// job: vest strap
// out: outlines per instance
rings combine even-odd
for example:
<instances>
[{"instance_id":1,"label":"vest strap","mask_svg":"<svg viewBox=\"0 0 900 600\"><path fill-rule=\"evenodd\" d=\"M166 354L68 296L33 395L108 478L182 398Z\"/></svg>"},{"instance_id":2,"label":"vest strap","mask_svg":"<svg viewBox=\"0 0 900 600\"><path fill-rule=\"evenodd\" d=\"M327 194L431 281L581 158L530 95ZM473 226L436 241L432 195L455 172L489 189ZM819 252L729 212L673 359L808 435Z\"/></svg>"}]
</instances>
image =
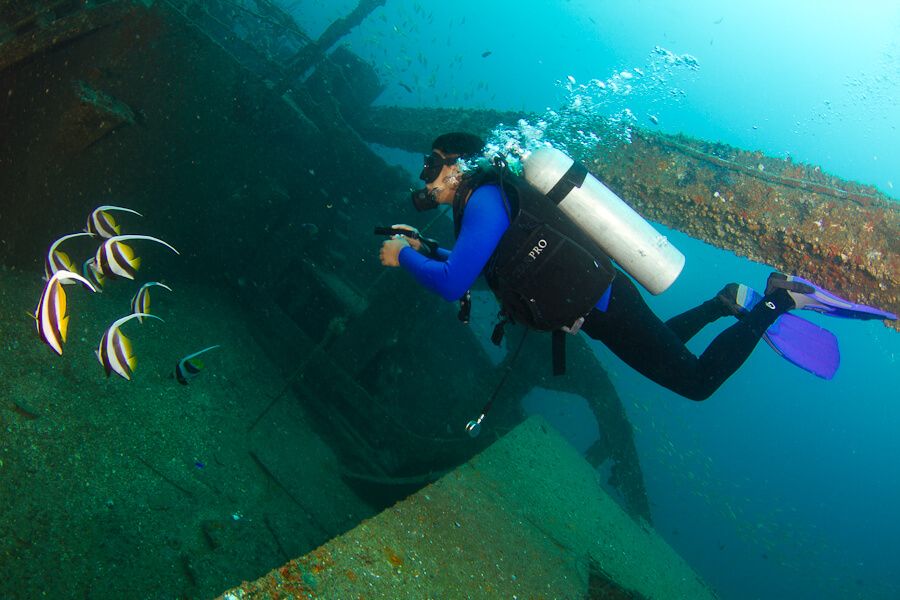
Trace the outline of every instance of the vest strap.
<instances>
[{"instance_id":1,"label":"vest strap","mask_svg":"<svg viewBox=\"0 0 900 600\"><path fill-rule=\"evenodd\" d=\"M566 333L562 330L554 330L551 335L552 337L552 367L554 376L564 375L565 371L565 366L566 360L565 353Z\"/></svg>"}]
</instances>

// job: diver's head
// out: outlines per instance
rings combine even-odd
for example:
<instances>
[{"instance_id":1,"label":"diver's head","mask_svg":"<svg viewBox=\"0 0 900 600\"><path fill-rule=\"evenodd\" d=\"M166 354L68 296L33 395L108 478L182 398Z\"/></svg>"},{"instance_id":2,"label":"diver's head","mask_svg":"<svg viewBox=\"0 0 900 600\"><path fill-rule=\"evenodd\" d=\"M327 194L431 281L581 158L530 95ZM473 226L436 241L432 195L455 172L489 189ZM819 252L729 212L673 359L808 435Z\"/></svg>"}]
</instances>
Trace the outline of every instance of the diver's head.
<instances>
[{"instance_id":1,"label":"diver's head","mask_svg":"<svg viewBox=\"0 0 900 600\"><path fill-rule=\"evenodd\" d=\"M458 162L479 155L484 147L484 141L476 135L462 132L445 133L436 138L432 144L432 153L424 157L423 168L418 178L426 184L425 188L412 192L412 200L415 208L420 211L436 208L440 204L451 204L460 182L461 176Z\"/></svg>"}]
</instances>

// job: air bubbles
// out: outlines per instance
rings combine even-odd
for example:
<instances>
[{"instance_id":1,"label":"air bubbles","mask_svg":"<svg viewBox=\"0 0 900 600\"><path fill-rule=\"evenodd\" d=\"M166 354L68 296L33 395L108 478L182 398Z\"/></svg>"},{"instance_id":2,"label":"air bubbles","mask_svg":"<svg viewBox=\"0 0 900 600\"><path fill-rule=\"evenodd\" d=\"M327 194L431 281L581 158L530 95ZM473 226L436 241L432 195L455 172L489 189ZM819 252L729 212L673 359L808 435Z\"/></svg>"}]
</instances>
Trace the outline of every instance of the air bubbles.
<instances>
[{"instance_id":1,"label":"air bubbles","mask_svg":"<svg viewBox=\"0 0 900 600\"><path fill-rule=\"evenodd\" d=\"M691 55L678 55L657 45L650 55L645 66L617 69L604 79L594 78L580 84L572 74L558 81L558 85L565 93L563 104L559 109L548 109L536 120L521 120L513 126L500 126L490 134L485 154L490 157L499 152L504 153L512 169L516 172L520 167L517 162L535 149L551 144L578 159L595 154L597 147L608 147L631 142L634 127L640 122L630 105L655 106L653 114L641 111L643 121L655 125L659 125L659 113L667 107L682 101L687 94L683 90L673 86L670 82L684 83L685 71L699 70L699 61Z\"/></svg>"}]
</instances>

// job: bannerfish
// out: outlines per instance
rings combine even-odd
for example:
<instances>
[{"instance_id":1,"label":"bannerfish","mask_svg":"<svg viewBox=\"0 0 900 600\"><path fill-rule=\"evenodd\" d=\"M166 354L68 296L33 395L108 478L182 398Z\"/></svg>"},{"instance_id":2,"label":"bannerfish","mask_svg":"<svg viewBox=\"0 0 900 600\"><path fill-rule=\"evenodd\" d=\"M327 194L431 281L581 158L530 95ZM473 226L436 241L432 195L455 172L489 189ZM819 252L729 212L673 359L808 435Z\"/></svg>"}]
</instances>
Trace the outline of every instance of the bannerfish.
<instances>
[{"instance_id":1,"label":"bannerfish","mask_svg":"<svg viewBox=\"0 0 900 600\"><path fill-rule=\"evenodd\" d=\"M59 270L51 276L45 286L34 314L38 335L45 342L58 354L62 355L62 345L66 340L68 320L66 294L61 284L65 280L75 280L80 282L92 291L97 291L90 282L76 273L66 270Z\"/></svg>"},{"instance_id":2,"label":"bannerfish","mask_svg":"<svg viewBox=\"0 0 900 600\"><path fill-rule=\"evenodd\" d=\"M102 275L110 277L118 276L133 279L140 265L140 258L135 256L133 250L123 241L137 239L154 241L171 249L176 254L180 253L165 241L153 237L141 235L119 235L107 239L97 251L95 258L95 266Z\"/></svg>"},{"instance_id":3,"label":"bannerfish","mask_svg":"<svg viewBox=\"0 0 900 600\"><path fill-rule=\"evenodd\" d=\"M120 331L120 327L126 322L135 317L150 317L163 321L158 316L142 313L133 313L117 320L109 327L102 337L98 348L95 352L99 362L104 367L107 377L114 372L129 381L136 365L136 359L133 353L130 340Z\"/></svg>"},{"instance_id":4,"label":"bannerfish","mask_svg":"<svg viewBox=\"0 0 900 600\"><path fill-rule=\"evenodd\" d=\"M121 233L120 227L115 221L108 211L119 211L128 212L142 217L141 213L128 208L108 205L98 207L92 211L87 220L86 232L98 235L106 239L111 238Z\"/></svg>"},{"instance_id":5,"label":"bannerfish","mask_svg":"<svg viewBox=\"0 0 900 600\"><path fill-rule=\"evenodd\" d=\"M142 285L131 301L132 312L136 314L148 314L150 311L150 302L149 287L154 286L159 286L172 292L172 289L168 286L159 282L148 282ZM143 317L138 317L139 322L143 323Z\"/></svg>"},{"instance_id":6,"label":"bannerfish","mask_svg":"<svg viewBox=\"0 0 900 600\"><path fill-rule=\"evenodd\" d=\"M64 252L58 249L59 245L66 240L77 237L89 236L93 237L93 234L86 232L80 232L69 234L61 237L51 244L45 262L45 280L49 280L56 272L63 270L73 272L77 272L74 264L70 257ZM75 283L71 279L63 281L65 283Z\"/></svg>"},{"instance_id":7,"label":"bannerfish","mask_svg":"<svg viewBox=\"0 0 900 600\"><path fill-rule=\"evenodd\" d=\"M175 367L174 375L177 381L183 385L187 385L190 379L194 378L200 373L204 366L202 362L198 357L202 354L209 351L220 347L220 345L214 345L189 355L178 361Z\"/></svg>"},{"instance_id":8,"label":"bannerfish","mask_svg":"<svg viewBox=\"0 0 900 600\"><path fill-rule=\"evenodd\" d=\"M96 264L95 257L90 257L82 264L82 275L92 283L97 289L97 291L102 293L102 288L105 284L106 277L97 269Z\"/></svg>"}]
</instances>

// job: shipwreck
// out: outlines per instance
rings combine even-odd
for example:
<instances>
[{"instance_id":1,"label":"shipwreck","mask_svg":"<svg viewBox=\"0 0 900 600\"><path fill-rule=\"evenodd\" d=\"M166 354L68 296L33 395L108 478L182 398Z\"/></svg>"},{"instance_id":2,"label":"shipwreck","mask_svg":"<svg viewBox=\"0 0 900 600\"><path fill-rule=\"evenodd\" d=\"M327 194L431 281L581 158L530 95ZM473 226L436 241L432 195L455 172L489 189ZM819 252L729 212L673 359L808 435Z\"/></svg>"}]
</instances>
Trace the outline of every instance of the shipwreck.
<instances>
[{"instance_id":1,"label":"shipwreck","mask_svg":"<svg viewBox=\"0 0 900 600\"><path fill-rule=\"evenodd\" d=\"M236 542L249 547L257 537L277 541L284 559L266 578L226 593L224 597L310 597L337 590L386 596L419 569L425 593L444 584L434 573L444 548L404 537L401 524L415 522L459 551L449 561L493 560L509 543L552 553L553 564L570 565L579 592L594 597L652 597L622 561L589 546L563 517L549 529L538 518L536 494L524 543L510 534L515 520L498 527L510 536L468 537L480 524L451 508L466 497L492 515L516 508L516 490L500 485L528 439L547 447L535 469L552 478L548 455L578 462L538 420L525 421L519 401L535 387L581 395L597 418L601 439L587 455L617 505L595 483L592 468L579 470L584 501L601 529L611 521L629 529L608 539L634 549L657 547L656 573L677 566L686 599L710 593L650 531L652 519L631 426L615 389L591 349L578 337L569 343L569 376L550 375L549 341L534 334L514 363L507 352L495 365L474 332L456 323L455 310L380 268L371 227L406 211L409 175L385 163L369 144L420 152L440 132L461 128L481 133L530 115L489 111L398 108L373 104L383 89L372 67L339 43L341 38L386 1L364 1L314 40L270 0L134 1L39 0L7 3L0 10L0 184L1 265L22 272L39 272L46 240L35 231L66 231L71 219L114 197L146 210L146 227L165 228L187 244L192 266L171 275L215 286L238 299L259 346L281 375L276 392L256 399L254 415L239 432L256 473L302 504L311 482L272 459L263 429L284 406L303 405L303 416L339 458L338 477L375 512L404 500L386 514L361 524L336 523L309 509L314 534L296 555L279 543L298 525L271 519L243 531ZM800 271L850 299L900 313L900 210L873 187L840 180L817 168L705 141L637 129L631 143L600 147L577 158L646 217L733 252L787 271ZM210 596L240 582L202 579L195 561L183 554L166 593ZM493 390L498 397L485 432L473 440L463 427ZM221 528L199 517L196 525L211 555L222 551ZM22 583L11 540L0 551L10 565L3 593ZM448 221L415 222L437 238L452 239ZM506 578L476 582L511 594L527 584ZM158 464L149 463L147 474L184 487ZM527 557L509 552L509 574ZM379 542L355 552L366 539ZM482 477L488 492L472 483ZM25 527L7 519L7 529Z\"/></svg>"}]
</instances>

